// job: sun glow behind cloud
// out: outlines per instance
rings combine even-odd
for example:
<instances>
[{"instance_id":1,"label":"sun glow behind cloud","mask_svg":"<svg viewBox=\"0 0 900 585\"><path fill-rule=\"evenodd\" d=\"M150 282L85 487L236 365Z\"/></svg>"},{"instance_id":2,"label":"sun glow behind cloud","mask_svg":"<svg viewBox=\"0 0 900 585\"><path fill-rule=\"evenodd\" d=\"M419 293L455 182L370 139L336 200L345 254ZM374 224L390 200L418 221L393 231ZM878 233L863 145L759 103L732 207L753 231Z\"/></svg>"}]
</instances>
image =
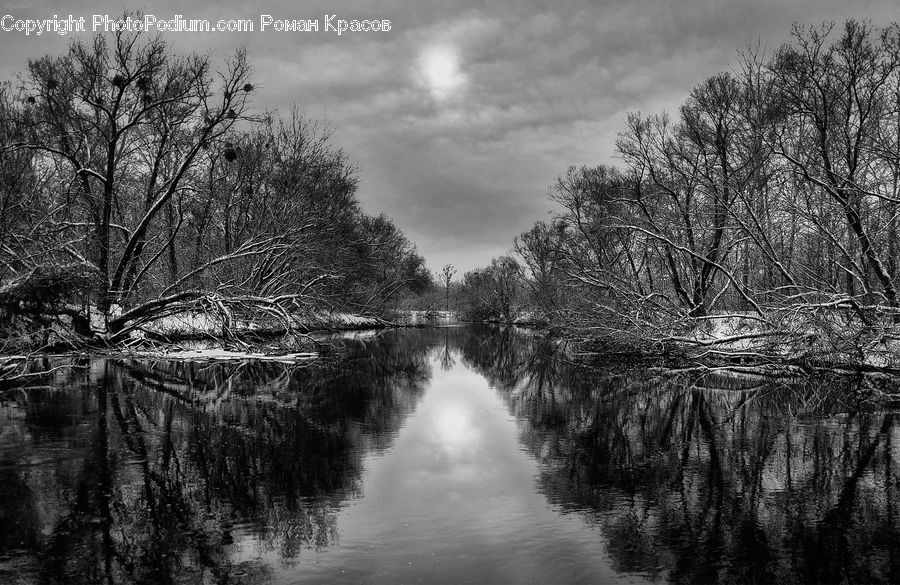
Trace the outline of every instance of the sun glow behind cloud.
<instances>
[{"instance_id":1,"label":"sun glow behind cloud","mask_svg":"<svg viewBox=\"0 0 900 585\"><path fill-rule=\"evenodd\" d=\"M418 60L418 70L425 85L434 97L438 99L446 99L461 91L466 85L466 77L460 68L460 60L458 51L454 47L447 45L437 45L428 47L423 51Z\"/></svg>"}]
</instances>

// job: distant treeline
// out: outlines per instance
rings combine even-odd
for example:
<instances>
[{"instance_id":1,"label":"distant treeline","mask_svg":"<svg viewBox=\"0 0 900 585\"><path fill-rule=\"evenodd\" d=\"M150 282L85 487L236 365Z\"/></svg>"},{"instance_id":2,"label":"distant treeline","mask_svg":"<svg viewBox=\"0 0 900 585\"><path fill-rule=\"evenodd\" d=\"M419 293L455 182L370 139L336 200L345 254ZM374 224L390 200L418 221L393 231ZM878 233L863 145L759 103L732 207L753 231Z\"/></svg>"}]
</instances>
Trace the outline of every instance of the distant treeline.
<instances>
[{"instance_id":1,"label":"distant treeline","mask_svg":"<svg viewBox=\"0 0 900 585\"><path fill-rule=\"evenodd\" d=\"M464 276L459 292L460 306L469 316L514 318L525 313L563 326L667 335L691 330L714 317L733 313L770 328L809 332L825 325L869 332L899 320L898 282L900 189L900 27L895 24L882 28L850 20L840 25L795 25L788 43L774 50L752 44L742 51L733 70L712 76L695 86L674 114L629 114L615 144L620 167L571 168L558 179L550 195L557 207L552 219L538 222L515 240L514 252Z\"/></svg>"},{"instance_id":2,"label":"distant treeline","mask_svg":"<svg viewBox=\"0 0 900 585\"><path fill-rule=\"evenodd\" d=\"M386 216L368 216L357 204L357 169L330 140L330 129L293 111L286 116L251 109L252 97L266 89L255 81L243 50L216 68L207 56L175 54L159 37L122 33L75 41L63 55L30 60L19 81L0 84L0 312L6 334L43 332L43 342L89 338L115 341L142 324L180 311L219 313L226 324L239 317L279 319L298 311L329 309L376 313L406 291L425 287L431 279L413 245Z\"/></svg>"}]
</instances>

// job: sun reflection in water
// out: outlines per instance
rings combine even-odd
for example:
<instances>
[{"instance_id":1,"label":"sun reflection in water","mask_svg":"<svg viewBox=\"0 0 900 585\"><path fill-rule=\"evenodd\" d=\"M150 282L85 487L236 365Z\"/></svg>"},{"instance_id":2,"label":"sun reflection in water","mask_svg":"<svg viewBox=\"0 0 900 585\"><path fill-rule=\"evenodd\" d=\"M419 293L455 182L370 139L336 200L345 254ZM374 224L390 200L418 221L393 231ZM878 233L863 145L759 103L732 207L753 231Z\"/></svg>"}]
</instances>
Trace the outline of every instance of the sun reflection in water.
<instances>
[{"instance_id":1,"label":"sun reflection in water","mask_svg":"<svg viewBox=\"0 0 900 585\"><path fill-rule=\"evenodd\" d=\"M435 440L438 444L444 446L447 451L456 452L461 448L474 442L477 438L478 433L471 419L471 413L456 405L447 405L436 413L434 422Z\"/></svg>"}]
</instances>

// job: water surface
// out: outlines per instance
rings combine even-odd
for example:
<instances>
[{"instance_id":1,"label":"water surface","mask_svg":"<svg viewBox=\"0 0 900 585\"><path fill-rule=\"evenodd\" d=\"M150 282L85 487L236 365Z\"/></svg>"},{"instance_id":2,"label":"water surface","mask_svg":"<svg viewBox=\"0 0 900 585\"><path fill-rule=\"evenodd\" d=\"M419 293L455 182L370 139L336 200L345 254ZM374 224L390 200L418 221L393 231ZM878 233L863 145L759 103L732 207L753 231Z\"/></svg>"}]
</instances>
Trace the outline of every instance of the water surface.
<instances>
[{"instance_id":1,"label":"water surface","mask_svg":"<svg viewBox=\"0 0 900 585\"><path fill-rule=\"evenodd\" d=\"M824 380L788 385L704 373L610 367L588 370L572 366L546 339L512 328L462 327L388 332L343 342L342 356L305 366L255 362L219 364L134 360L83 359L77 366L0 394L0 583L381 583L900 582L900 453L895 406L873 398L870 382Z\"/></svg>"}]
</instances>

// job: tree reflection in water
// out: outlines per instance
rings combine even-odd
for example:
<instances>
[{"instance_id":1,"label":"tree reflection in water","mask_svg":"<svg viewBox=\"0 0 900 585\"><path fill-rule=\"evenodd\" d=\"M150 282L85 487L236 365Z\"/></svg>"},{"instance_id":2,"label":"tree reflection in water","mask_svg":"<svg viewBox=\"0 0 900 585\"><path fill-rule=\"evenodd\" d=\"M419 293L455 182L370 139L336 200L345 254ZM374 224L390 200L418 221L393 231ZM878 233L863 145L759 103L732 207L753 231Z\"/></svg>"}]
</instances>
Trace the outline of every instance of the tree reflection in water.
<instances>
[{"instance_id":1,"label":"tree reflection in water","mask_svg":"<svg viewBox=\"0 0 900 585\"><path fill-rule=\"evenodd\" d=\"M506 396L522 427L521 439L540 464L540 488L561 511L581 514L605 534L616 570L686 583L900 582L900 523L896 510L900 497L900 441L896 409L886 409L863 397L872 388L869 380L823 379L784 384L706 374L674 376L593 371L572 367L542 338L522 336L510 328L495 335L473 335L462 342L464 358Z\"/></svg>"},{"instance_id":2,"label":"tree reflection in water","mask_svg":"<svg viewBox=\"0 0 900 585\"><path fill-rule=\"evenodd\" d=\"M336 540L335 511L343 501L358 495L362 458L368 451L387 448L405 416L412 411L430 374L426 345L390 333L382 339L351 343L340 362L319 364L300 370L276 363L209 364L159 361L92 360L86 369L55 376L50 384L17 390L20 415L6 417L0 439L0 582L91 583L249 583L266 581L272 566L257 559L271 557L287 563L307 548L323 547Z\"/></svg>"},{"instance_id":3,"label":"tree reflection in water","mask_svg":"<svg viewBox=\"0 0 900 585\"><path fill-rule=\"evenodd\" d=\"M294 562L306 550L331 546L337 538L336 509L360 495L364 456L388 449L428 385L431 363L447 369L463 365L482 374L508 403L518 422L521 442L536 460L539 489L560 513L578 515L603 536L616 571L676 582L900 582L900 522L895 508L900 497L897 411L863 399L865 381L815 380L789 385L712 375L574 368L548 340L511 328L473 327L387 332L364 341L349 342L343 359L299 369L276 363L211 364L128 360L83 360L83 369L56 372L40 385L3 390L0 417L0 583L254 583L268 581L282 564Z\"/></svg>"}]
</instances>

